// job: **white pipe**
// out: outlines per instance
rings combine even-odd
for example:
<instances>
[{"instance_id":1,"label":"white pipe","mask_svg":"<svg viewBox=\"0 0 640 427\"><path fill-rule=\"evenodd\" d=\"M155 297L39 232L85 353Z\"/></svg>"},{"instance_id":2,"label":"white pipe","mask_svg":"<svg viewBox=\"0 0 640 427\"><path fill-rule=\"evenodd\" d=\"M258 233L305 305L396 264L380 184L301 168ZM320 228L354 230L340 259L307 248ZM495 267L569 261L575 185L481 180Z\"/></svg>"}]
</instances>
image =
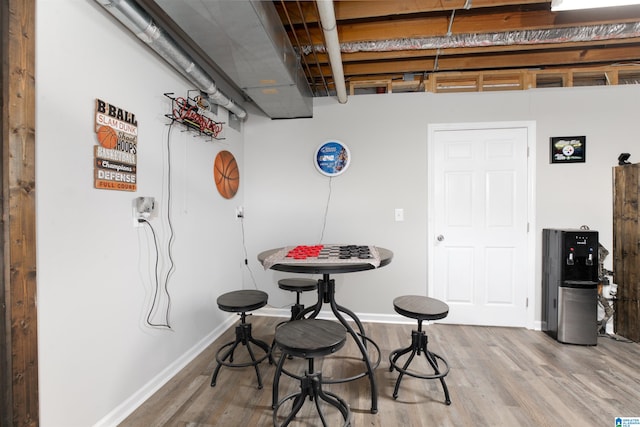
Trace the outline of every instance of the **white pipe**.
<instances>
[{"instance_id":1,"label":"white pipe","mask_svg":"<svg viewBox=\"0 0 640 427\"><path fill-rule=\"evenodd\" d=\"M234 114L242 120L247 116L247 112L219 91L215 83L203 69L195 63L189 55L171 38L160 28L155 25L149 15L144 11L133 0L95 0L103 7L157 53L193 83L214 103L221 106Z\"/></svg>"},{"instance_id":2,"label":"white pipe","mask_svg":"<svg viewBox=\"0 0 640 427\"><path fill-rule=\"evenodd\" d=\"M337 33L337 26L333 4L333 0L316 0L326 44L326 48L330 61L336 92L339 102L343 104L347 102L347 95L339 41Z\"/></svg>"}]
</instances>

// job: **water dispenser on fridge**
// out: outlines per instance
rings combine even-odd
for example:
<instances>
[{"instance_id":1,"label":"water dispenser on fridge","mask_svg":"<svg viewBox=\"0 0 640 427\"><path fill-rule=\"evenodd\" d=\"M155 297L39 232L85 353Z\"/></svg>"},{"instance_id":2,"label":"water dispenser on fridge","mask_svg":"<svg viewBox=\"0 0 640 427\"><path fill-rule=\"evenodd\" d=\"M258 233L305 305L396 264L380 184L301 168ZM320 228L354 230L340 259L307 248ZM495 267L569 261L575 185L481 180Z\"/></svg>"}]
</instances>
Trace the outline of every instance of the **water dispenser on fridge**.
<instances>
[{"instance_id":1,"label":"water dispenser on fridge","mask_svg":"<svg viewBox=\"0 0 640 427\"><path fill-rule=\"evenodd\" d=\"M590 230L577 230L543 229L542 288L543 297L542 306L542 330L560 342L571 344L596 345L598 336L597 325L598 248L598 232Z\"/></svg>"}]
</instances>

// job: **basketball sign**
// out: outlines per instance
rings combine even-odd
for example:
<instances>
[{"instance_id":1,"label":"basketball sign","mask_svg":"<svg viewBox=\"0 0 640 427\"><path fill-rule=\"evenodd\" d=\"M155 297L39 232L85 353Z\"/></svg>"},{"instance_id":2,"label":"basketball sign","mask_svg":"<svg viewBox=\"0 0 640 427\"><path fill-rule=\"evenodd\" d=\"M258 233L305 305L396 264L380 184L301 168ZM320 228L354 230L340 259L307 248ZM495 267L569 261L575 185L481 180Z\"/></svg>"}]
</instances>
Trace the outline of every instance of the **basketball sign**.
<instances>
[{"instance_id":1,"label":"basketball sign","mask_svg":"<svg viewBox=\"0 0 640 427\"><path fill-rule=\"evenodd\" d=\"M138 124L135 114L100 99L96 99L95 107L94 126L98 145L94 145L94 188L99 189L126 191L137 191L137 183Z\"/></svg>"},{"instance_id":2,"label":"basketball sign","mask_svg":"<svg viewBox=\"0 0 640 427\"><path fill-rule=\"evenodd\" d=\"M228 151L222 151L215 157L213 172L215 184L221 196L227 199L233 198L237 192L239 185L239 171L237 163L233 155Z\"/></svg>"},{"instance_id":3,"label":"basketball sign","mask_svg":"<svg viewBox=\"0 0 640 427\"><path fill-rule=\"evenodd\" d=\"M316 169L322 174L330 177L339 175L346 171L350 163L350 153L347 146L338 141L333 140L325 142L318 147L315 153L314 162Z\"/></svg>"}]
</instances>

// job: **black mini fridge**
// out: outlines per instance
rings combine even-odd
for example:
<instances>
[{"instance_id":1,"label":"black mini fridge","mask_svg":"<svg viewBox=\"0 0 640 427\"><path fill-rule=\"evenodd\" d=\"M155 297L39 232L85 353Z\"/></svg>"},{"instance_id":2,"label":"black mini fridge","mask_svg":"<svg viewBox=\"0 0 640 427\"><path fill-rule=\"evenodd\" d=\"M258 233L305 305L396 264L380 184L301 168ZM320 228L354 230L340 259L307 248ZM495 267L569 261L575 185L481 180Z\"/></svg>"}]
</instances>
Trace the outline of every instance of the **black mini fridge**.
<instances>
[{"instance_id":1,"label":"black mini fridge","mask_svg":"<svg viewBox=\"0 0 640 427\"><path fill-rule=\"evenodd\" d=\"M598 330L597 322L598 252L598 232L590 230L543 229L542 285L542 330L564 344L597 345Z\"/></svg>"}]
</instances>

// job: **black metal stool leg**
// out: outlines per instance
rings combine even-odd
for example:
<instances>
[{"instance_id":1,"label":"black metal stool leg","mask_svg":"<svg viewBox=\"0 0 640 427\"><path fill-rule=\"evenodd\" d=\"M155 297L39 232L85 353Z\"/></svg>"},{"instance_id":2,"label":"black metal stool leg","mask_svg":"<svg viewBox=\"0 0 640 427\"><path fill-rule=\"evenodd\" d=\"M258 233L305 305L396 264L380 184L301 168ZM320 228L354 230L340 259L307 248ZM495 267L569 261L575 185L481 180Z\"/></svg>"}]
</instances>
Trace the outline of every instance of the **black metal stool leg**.
<instances>
[{"instance_id":1,"label":"black metal stool leg","mask_svg":"<svg viewBox=\"0 0 640 427\"><path fill-rule=\"evenodd\" d=\"M437 354L429 351L427 348L428 338L426 334L422 329L422 322L419 321L418 330L412 331L412 343L409 347L392 351L389 356L390 366L390 371L397 370L399 375L394 388L393 397L397 398L401 381L405 374L416 378L429 379L439 379L444 391L446 404L450 406L451 402L449 392L444 378L449 372L447 361ZM419 354L424 353L426 359L435 373L427 375L411 372L408 369L416 354L421 355ZM410 352L412 352L401 368L397 364L398 358ZM444 365L444 371L439 368L437 360L440 359Z\"/></svg>"},{"instance_id":2,"label":"black metal stool leg","mask_svg":"<svg viewBox=\"0 0 640 427\"><path fill-rule=\"evenodd\" d=\"M317 387L316 394L316 406L318 406L319 400L323 400L329 404L337 408L341 413L346 423L345 425L351 425L351 414L347 403L341 398L335 394L330 392L326 392L320 387L321 383L321 377L314 383ZM317 411L321 412L320 407Z\"/></svg>"},{"instance_id":3,"label":"black metal stool leg","mask_svg":"<svg viewBox=\"0 0 640 427\"><path fill-rule=\"evenodd\" d=\"M217 365L212 376L211 387L214 387L216 384L217 377L220 370L223 365L224 361L232 355L235 349L241 342L238 335L236 335L236 340L233 342L226 345L219 350L217 356L216 354ZM220 350L230 345L230 349L226 352L222 358L219 357Z\"/></svg>"},{"instance_id":4,"label":"black metal stool leg","mask_svg":"<svg viewBox=\"0 0 640 427\"><path fill-rule=\"evenodd\" d=\"M263 387L261 376L258 365L258 362L251 347L247 341L246 346L248 351L251 359L253 363L252 363L255 369L256 374L258 383L258 389L262 389ZM266 351L269 352L268 348Z\"/></svg>"},{"instance_id":5,"label":"black metal stool leg","mask_svg":"<svg viewBox=\"0 0 640 427\"><path fill-rule=\"evenodd\" d=\"M411 354L408 358L399 374L398 378L395 385L393 394L393 398L396 399L398 396L399 387L402 379L408 367L412 361L415 356L417 352L416 348L413 348ZM397 360L397 356L395 359Z\"/></svg>"},{"instance_id":6,"label":"black metal stool leg","mask_svg":"<svg viewBox=\"0 0 640 427\"><path fill-rule=\"evenodd\" d=\"M448 388L445 381L444 377L441 373L437 361L438 355L427 350L427 345L426 347L427 339L426 334L424 337L424 348L423 350L426 358L429 363L434 370L436 376L438 376L442 386L445 396L445 403L450 406L451 403Z\"/></svg>"},{"instance_id":7,"label":"black metal stool leg","mask_svg":"<svg viewBox=\"0 0 640 427\"><path fill-rule=\"evenodd\" d=\"M307 396L310 396L309 391L308 377L307 379L306 377L301 380L301 391L295 398L293 403L292 410L283 423L282 426L288 426L289 424L295 417L302 407ZM274 420L274 424L277 425L275 422Z\"/></svg>"},{"instance_id":8,"label":"black metal stool leg","mask_svg":"<svg viewBox=\"0 0 640 427\"><path fill-rule=\"evenodd\" d=\"M412 351L414 347L410 346L408 347L400 350L396 350L391 353L390 356L390 361L391 361L389 370L391 373L394 369L394 365L399 357L403 356L403 355Z\"/></svg>"},{"instance_id":9,"label":"black metal stool leg","mask_svg":"<svg viewBox=\"0 0 640 427\"><path fill-rule=\"evenodd\" d=\"M274 379L272 389L272 409L276 409L279 400L279 383L281 375L284 362L287 356L283 353L279 359L274 375Z\"/></svg>"},{"instance_id":10,"label":"black metal stool leg","mask_svg":"<svg viewBox=\"0 0 640 427\"><path fill-rule=\"evenodd\" d=\"M241 323L235 327L235 341L226 344L220 348L216 354L217 365L212 376L211 387L216 385L218 375L222 366L235 367L242 367L253 366L256 372L258 383L258 389L262 389L263 385L261 376L258 365L263 360L271 356L271 348L265 343L252 337L251 330L251 324L246 322L246 312L241 313ZM252 362L242 363L234 363L233 358L235 350L241 344L246 347ZM257 358L250 344L256 345L265 352L264 356ZM226 347L230 347L226 352L222 352Z\"/></svg>"},{"instance_id":11,"label":"black metal stool leg","mask_svg":"<svg viewBox=\"0 0 640 427\"><path fill-rule=\"evenodd\" d=\"M322 390L322 376L320 372L314 373L314 358L308 358L308 368L305 372L304 376L300 377L300 391L289 395L278 401L278 393L279 377L282 371L282 366L287 355L283 353L280 357L274 378L273 399L272 403L273 409L273 421L275 426L278 426L277 414L279 407L287 401L293 399L292 409L280 426L288 426L298 413L302 407L307 397L314 403L323 427L329 427L323 410L320 405L321 400L334 407L339 411L344 420L343 427L351 426L351 412L346 402L336 395L330 392L326 392Z\"/></svg>"}]
</instances>

